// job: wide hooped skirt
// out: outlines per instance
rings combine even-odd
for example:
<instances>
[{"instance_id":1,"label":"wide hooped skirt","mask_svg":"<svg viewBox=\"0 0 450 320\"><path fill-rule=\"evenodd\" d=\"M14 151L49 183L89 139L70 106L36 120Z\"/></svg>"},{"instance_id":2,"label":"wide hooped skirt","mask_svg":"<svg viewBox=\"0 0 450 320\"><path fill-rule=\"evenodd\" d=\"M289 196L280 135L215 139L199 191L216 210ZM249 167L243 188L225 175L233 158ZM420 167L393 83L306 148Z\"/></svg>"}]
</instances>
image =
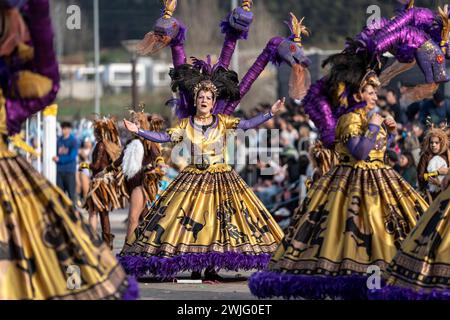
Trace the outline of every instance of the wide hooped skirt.
<instances>
[{"instance_id":1,"label":"wide hooped skirt","mask_svg":"<svg viewBox=\"0 0 450 320\"><path fill-rule=\"evenodd\" d=\"M0 145L0 300L33 299L122 299L137 298L138 291L135 280L128 279L122 268L106 245L94 234L92 230L83 220L79 212L74 209L66 196L41 175L23 158L7 150L5 145Z\"/></svg>"},{"instance_id":2,"label":"wide hooped skirt","mask_svg":"<svg viewBox=\"0 0 450 320\"><path fill-rule=\"evenodd\" d=\"M271 260L268 271L257 273L250 278L249 286L253 294L261 298L277 296L286 297L299 297L313 299L333 298L342 299L352 299L367 298L367 277L373 272L380 274L386 269L403 241L415 225L418 218L427 208L427 204L414 189L391 168L380 165L374 168L357 168L350 165L338 165L314 184L301 206L296 212L287 234Z\"/></svg>"},{"instance_id":3,"label":"wide hooped skirt","mask_svg":"<svg viewBox=\"0 0 450 320\"><path fill-rule=\"evenodd\" d=\"M387 286L380 290L372 290L370 297L374 299L403 300L433 300L437 299L450 300L450 187L439 195L431 205L428 211L422 216L417 225L405 241L389 266L385 275Z\"/></svg>"},{"instance_id":4,"label":"wide hooped skirt","mask_svg":"<svg viewBox=\"0 0 450 320\"><path fill-rule=\"evenodd\" d=\"M149 210L134 235L125 245L119 258L127 273L138 276L142 276L148 273L161 278L170 278L182 271L200 271L209 267L217 269L238 270L264 269L283 236L281 229L257 197L236 172L226 165L215 165L206 170L202 171L190 166L184 169Z\"/></svg>"}]
</instances>

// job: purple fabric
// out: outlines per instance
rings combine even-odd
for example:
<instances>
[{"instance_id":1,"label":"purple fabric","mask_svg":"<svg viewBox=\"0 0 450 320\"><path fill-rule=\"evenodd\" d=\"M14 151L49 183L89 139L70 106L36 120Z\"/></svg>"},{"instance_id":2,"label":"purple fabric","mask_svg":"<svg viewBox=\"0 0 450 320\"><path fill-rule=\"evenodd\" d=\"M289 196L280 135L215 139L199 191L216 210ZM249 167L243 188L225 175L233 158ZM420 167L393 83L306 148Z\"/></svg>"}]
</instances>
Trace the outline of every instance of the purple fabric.
<instances>
[{"instance_id":1,"label":"purple fabric","mask_svg":"<svg viewBox=\"0 0 450 320\"><path fill-rule=\"evenodd\" d=\"M384 286L381 290L369 290L368 295L369 300L450 300L450 290L442 290L434 289L431 291L427 292L423 290L418 291L408 288L393 286Z\"/></svg>"},{"instance_id":2,"label":"purple fabric","mask_svg":"<svg viewBox=\"0 0 450 320\"><path fill-rule=\"evenodd\" d=\"M418 49L415 54L416 60L418 65L422 71L425 77L426 83L437 83L446 82L450 80L446 70L446 66L444 54L439 46L435 43L430 40L423 46ZM432 50L428 47L431 46Z\"/></svg>"},{"instance_id":3,"label":"purple fabric","mask_svg":"<svg viewBox=\"0 0 450 320\"><path fill-rule=\"evenodd\" d=\"M184 271L200 271L209 267L213 267L217 270L222 269L234 271L243 270L249 270L256 269L261 270L266 267L270 259L270 254L263 254L253 255L235 252L226 252L224 253L212 252L206 253L190 253L182 254L169 258L165 257L151 256L146 257L142 256L118 255L117 257L127 273L139 277L145 276L148 273L155 275L163 279L173 278L178 273Z\"/></svg>"},{"instance_id":4,"label":"purple fabric","mask_svg":"<svg viewBox=\"0 0 450 320\"><path fill-rule=\"evenodd\" d=\"M137 134L141 137L147 140L158 143L163 143L170 142L171 140L169 135L165 132L158 132L142 130L139 130Z\"/></svg>"},{"instance_id":5,"label":"purple fabric","mask_svg":"<svg viewBox=\"0 0 450 320\"><path fill-rule=\"evenodd\" d=\"M265 271L254 273L249 280L249 287L252 294L262 299L274 297L316 299L323 299L328 298L350 300L367 300L367 277L358 275L338 276L299 275L277 272Z\"/></svg>"},{"instance_id":6,"label":"purple fabric","mask_svg":"<svg viewBox=\"0 0 450 320\"><path fill-rule=\"evenodd\" d=\"M360 42L365 46L370 54L380 55L387 51L392 50L399 61L407 63L413 61L415 50L418 48L431 37L436 41L440 43L440 31L443 23L439 26L439 19L435 20L435 15L431 10L424 8L413 8L398 13L394 19L390 20L383 18L380 21L380 28L365 28L355 39Z\"/></svg>"},{"instance_id":7,"label":"purple fabric","mask_svg":"<svg viewBox=\"0 0 450 320\"><path fill-rule=\"evenodd\" d=\"M52 103L56 97L59 87L59 71L55 52L53 46L53 34L50 17L48 0L30 0L24 8L24 13L28 18L28 24L34 47L33 71L48 77L53 81L53 85L49 94L41 98L31 99L11 99L7 98L6 103L7 123L9 134L13 135L20 132L21 124L31 115L42 110Z\"/></svg>"},{"instance_id":8,"label":"purple fabric","mask_svg":"<svg viewBox=\"0 0 450 320\"><path fill-rule=\"evenodd\" d=\"M283 40L283 37L273 37L268 43L263 51L258 57L241 81L239 86L241 99L245 96L250 89L255 80L256 80L270 61L274 61L278 47ZM222 113L228 115L232 114L240 101L240 100L224 105L222 109L217 106L214 110L214 114Z\"/></svg>"},{"instance_id":9,"label":"purple fabric","mask_svg":"<svg viewBox=\"0 0 450 320\"><path fill-rule=\"evenodd\" d=\"M319 130L321 136L321 140L327 148L333 145L335 141L335 131L337 120L333 113L331 103L326 97L327 93L326 81L324 77L311 86L303 100L304 109Z\"/></svg>"},{"instance_id":10,"label":"purple fabric","mask_svg":"<svg viewBox=\"0 0 450 320\"><path fill-rule=\"evenodd\" d=\"M350 138L347 143L347 147L350 152L355 159L360 160L367 160L368 156L370 152L374 147L376 141L376 137L381 127L369 123L369 130L374 133L374 138L370 139L364 136Z\"/></svg>"},{"instance_id":11,"label":"purple fabric","mask_svg":"<svg viewBox=\"0 0 450 320\"><path fill-rule=\"evenodd\" d=\"M26 2L28 0L0 0L0 7L11 8L19 8L23 6Z\"/></svg>"},{"instance_id":12,"label":"purple fabric","mask_svg":"<svg viewBox=\"0 0 450 320\"><path fill-rule=\"evenodd\" d=\"M407 26L412 26L420 28L427 27L431 25L434 20L434 14L431 10L423 8L412 8L399 13L397 15L394 19L390 20L388 24L382 28L382 33L390 33L395 32L400 29Z\"/></svg>"},{"instance_id":13,"label":"purple fabric","mask_svg":"<svg viewBox=\"0 0 450 320\"><path fill-rule=\"evenodd\" d=\"M230 15L228 15L226 19L222 21L220 25L221 29L221 33L228 35L229 35L237 40L246 40L248 37L248 31L240 31L234 28L230 25L229 20Z\"/></svg>"},{"instance_id":14,"label":"purple fabric","mask_svg":"<svg viewBox=\"0 0 450 320\"><path fill-rule=\"evenodd\" d=\"M220 25L222 34L225 34L225 40L221 52L219 59L215 67L221 66L228 69L231 61L231 59L236 47L237 41L243 39L247 39L248 35L248 32L243 32L232 28L229 22L229 14L226 20L222 21Z\"/></svg>"},{"instance_id":15,"label":"purple fabric","mask_svg":"<svg viewBox=\"0 0 450 320\"><path fill-rule=\"evenodd\" d=\"M184 47L184 43L186 36L187 31L187 27L179 21L179 31L177 35L174 39L172 39L170 46L171 46L172 56L174 67L176 67L186 63L187 59L186 60L186 55Z\"/></svg>"},{"instance_id":16,"label":"purple fabric","mask_svg":"<svg viewBox=\"0 0 450 320\"><path fill-rule=\"evenodd\" d=\"M258 115L248 120L241 119L239 124L237 128L240 129L246 130L258 127L258 126L272 118L273 118L273 114L270 112L266 112L268 113L261 113Z\"/></svg>"},{"instance_id":17,"label":"purple fabric","mask_svg":"<svg viewBox=\"0 0 450 320\"><path fill-rule=\"evenodd\" d=\"M376 43L375 50L376 54L380 55L388 51L392 51L394 48L403 46L402 57L396 57L398 58L412 56L414 52L431 38L421 30L414 27L407 26L398 29L394 32L379 32L375 37L374 42ZM405 50L409 50L412 52L409 54L405 53ZM403 61L399 60L401 62L407 63L412 61Z\"/></svg>"},{"instance_id":18,"label":"purple fabric","mask_svg":"<svg viewBox=\"0 0 450 320\"><path fill-rule=\"evenodd\" d=\"M355 40L360 42L362 45L366 47L367 51L371 54L374 52L374 48L375 46L373 40L374 37L377 32L388 24L390 20L387 19L383 17L379 20L379 28L371 28L365 27L355 38ZM348 43L346 43L346 47L348 47Z\"/></svg>"},{"instance_id":19,"label":"purple fabric","mask_svg":"<svg viewBox=\"0 0 450 320\"><path fill-rule=\"evenodd\" d=\"M137 282L135 278L133 277L128 277L128 286L126 292L123 294L122 299L123 300L135 300L139 298L139 287Z\"/></svg>"},{"instance_id":20,"label":"purple fabric","mask_svg":"<svg viewBox=\"0 0 450 320\"><path fill-rule=\"evenodd\" d=\"M387 148L389 148L395 141L395 136L396 138L395 134L389 133L388 136L387 144Z\"/></svg>"}]
</instances>

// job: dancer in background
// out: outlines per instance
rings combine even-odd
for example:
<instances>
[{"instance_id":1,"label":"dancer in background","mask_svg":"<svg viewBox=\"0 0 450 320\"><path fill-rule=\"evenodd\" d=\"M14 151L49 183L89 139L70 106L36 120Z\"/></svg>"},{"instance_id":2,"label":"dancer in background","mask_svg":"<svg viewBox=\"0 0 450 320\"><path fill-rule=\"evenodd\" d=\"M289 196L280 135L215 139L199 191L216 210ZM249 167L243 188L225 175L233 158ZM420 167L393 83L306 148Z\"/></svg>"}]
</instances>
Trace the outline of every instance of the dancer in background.
<instances>
[{"instance_id":1,"label":"dancer in background","mask_svg":"<svg viewBox=\"0 0 450 320\"><path fill-rule=\"evenodd\" d=\"M108 172L115 171L114 177L115 181L118 185L118 196L120 199L129 198L129 210L127 222L127 239L131 236L138 225L142 214L148 202L154 202L158 193L159 184L164 174L160 166L164 165L164 160L161 153L161 148L159 144L149 141L137 136L133 136L125 145L121 154L112 164L105 169ZM131 120L137 125L144 130L149 130L157 132L161 131L164 121L161 117L145 113L142 106L142 110L138 112L131 111Z\"/></svg>"},{"instance_id":2,"label":"dancer in background","mask_svg":"<svg viewBox=\"0 0 450 320\"><path fill-rule=\"evenodd\" d=\"M441 185L445 176L448 174L449 170L450 160L449 139L445 131L445 128L439 128L432 125L426 134L422 144L420 160L419 161L417 171L420 191L422 191L426 196L427 201L431 204L435 198L439 195L442 190Z\"/></svg>"},{"instance_id":3,"label":"dancer in background","mask_svg":"<svg viewBox=\"0 0 450 320\"><path fill-rule=\"evenodd\" d=\"M121 153L121 145L115 119L111 118L100 118L95 120L93 125L95 138L97 142L92 153L92 161L90 164L86 163L81 163L80 168L89 170L90 168L93 177L91 181L88 195L84 207L89 211L89 222L95 232L97 230L98 214L100 217L102 232L102 239L112 250L113 246L114 235L111 233L111 229L109 217L109 212L126 206L127 200L125 197L121 197L118 187L118 178L113 172L104 174L103 170L107 168L112 162L118 159Z\"/></svg>"}]
</instances>

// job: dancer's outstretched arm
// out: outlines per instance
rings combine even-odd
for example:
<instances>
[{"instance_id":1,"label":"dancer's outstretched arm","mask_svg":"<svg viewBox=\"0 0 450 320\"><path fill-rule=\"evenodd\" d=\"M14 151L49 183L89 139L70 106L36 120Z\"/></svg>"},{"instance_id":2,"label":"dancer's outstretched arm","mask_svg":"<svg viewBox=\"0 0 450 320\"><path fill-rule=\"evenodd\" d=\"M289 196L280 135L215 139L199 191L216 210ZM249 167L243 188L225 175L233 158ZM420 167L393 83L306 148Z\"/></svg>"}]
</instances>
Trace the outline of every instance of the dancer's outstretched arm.
<instances>
[{"instance_id":1,"label":"dancer's outstretched arm","mask_svg":"<svg viewBox=\"0 0 450 320\"><path fill-rule=\"evenodd\" d=\"M149 140L153 142L160 143L170 142L171 141L170 137L167 133L163 132L159 132L149 131L139 129L137 125L129 121L124 119L124 125L127 130L147 140Z\"/></svg>"},{"instance_id":2,"label":"dancer's outstretched arm","mask_svg":"<svg viewBox=\"0 0 450 320\"><path fill-rule=\"evenodd\" d=\"M273 118L274 114L275 114L281 109L285 102L285 98L283 98L279 100L272 106L270 111L265 113L261 113L258 115L248 120L241 119L237 127L239 129L246 130L250 129L255 128L272 118Z\"/></svg>"}]
</instances>

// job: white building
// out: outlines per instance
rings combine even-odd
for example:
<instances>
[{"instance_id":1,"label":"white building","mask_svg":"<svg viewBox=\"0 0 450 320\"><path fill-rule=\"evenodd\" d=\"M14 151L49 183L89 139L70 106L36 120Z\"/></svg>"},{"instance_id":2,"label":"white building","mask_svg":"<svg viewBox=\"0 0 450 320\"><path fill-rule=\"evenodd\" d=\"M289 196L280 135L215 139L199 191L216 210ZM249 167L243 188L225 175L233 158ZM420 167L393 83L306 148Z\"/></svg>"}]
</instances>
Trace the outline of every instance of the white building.
<instances>
[{"instance_id":1,"label":"white building","mask_svg":"<svg viewBox=\"0 0 450 320\"><path fill-rule=\"evenodd\" d=\"M94 99L95 91L95 67L77 64L72 65L68 64L60 64L61 82L61 88L59 94L59 98L71 98L79 100L87 100ZM169 70L173 65L163 61L157 61L150 58L140 58L136 66L137 80L137 86L139 91L149 91L163 87L167 87L170 83ZM131 88L132 84L132 68L131 63L112 63L105 65L100 65L99 70L101 82L100 96L103 96L104 88L114 93L120 93L122 90Z\"/></svg>"}]
</instances>

